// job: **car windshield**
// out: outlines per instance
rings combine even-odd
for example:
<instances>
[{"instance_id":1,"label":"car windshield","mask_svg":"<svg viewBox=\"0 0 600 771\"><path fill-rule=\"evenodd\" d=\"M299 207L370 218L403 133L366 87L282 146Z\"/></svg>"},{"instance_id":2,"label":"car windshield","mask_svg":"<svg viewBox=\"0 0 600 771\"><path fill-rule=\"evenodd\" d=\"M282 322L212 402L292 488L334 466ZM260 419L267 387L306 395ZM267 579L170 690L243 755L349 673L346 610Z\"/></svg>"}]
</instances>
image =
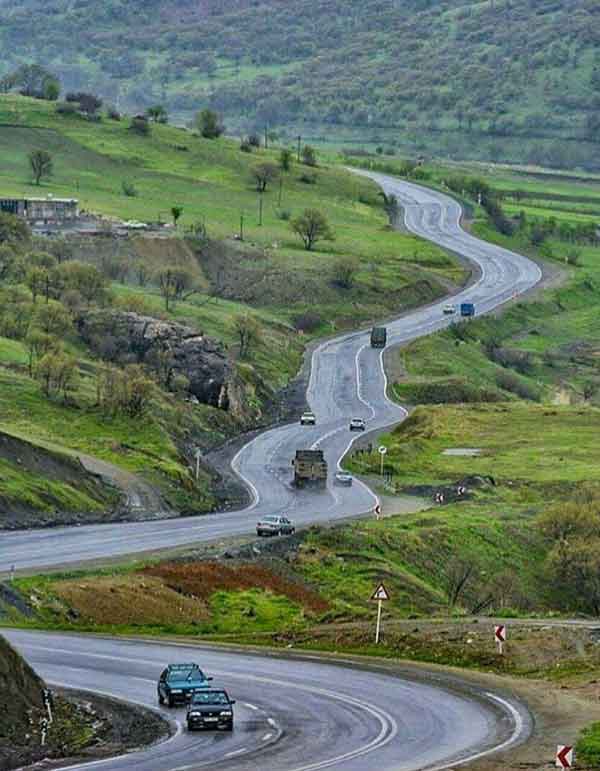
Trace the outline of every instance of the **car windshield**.
<instances>
[{"instance_id":1,"label":"car windshield","mask_svg":"<svg viewBox=\"0 0 600 771\"><path fill-rule=\"evenodd\" d=\"M277 523L279 520L279 518L275 516L265 516L263 520L263 521L268 522Z\"/></svg>"},{"instance_id":2,"label":"car windshield","mask_svg":"<svg viewBox=\"0 0 600 771\"><path fill-rule=\"evenodd\" d=\"M168 677L168 681L204 681L205 679L203 672L198 667L178 667L169 671Z\"/></svg>"},{"instance_id":3,"label":"car windshield","mask_svg":"<svg viewBox=\"0 0 600 771\"><path fill-rule=\"evenodd\" d=\"M227 695L224 691L222 692L206 692L194 693L192 699L192 704L230 704Z\"/></svg>"}]
</instances>

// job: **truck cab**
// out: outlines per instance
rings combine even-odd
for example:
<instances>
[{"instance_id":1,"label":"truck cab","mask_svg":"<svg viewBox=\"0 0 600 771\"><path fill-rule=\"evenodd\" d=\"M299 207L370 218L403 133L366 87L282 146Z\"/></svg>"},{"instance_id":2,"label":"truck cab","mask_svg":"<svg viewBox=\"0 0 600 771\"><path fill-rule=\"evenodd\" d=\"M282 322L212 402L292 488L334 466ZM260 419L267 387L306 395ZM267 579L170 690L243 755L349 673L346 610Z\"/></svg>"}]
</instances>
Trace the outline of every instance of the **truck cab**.
<instances>
[{"instance_id":1,"label":"truck cab","mask_svg":"<svg viewBox=\"0 0 600 771\"><path fill-rule=\"evenodd\" d=\"M386 327L378 326L372 328L370 342L372 348L385 348L387 341L387 331Z\"/></svg>"},{"instance_id":2,"label":"truck cab","mask_svg":"<svg viewBox=\"0 0 600 771\"><path fill-rule=\"evenodd\" d=\"M473 303L467 302L461 304L460 309L460 315L463 317L471 317L475 315L475 308Z\"/></svg>"}]
</instances>

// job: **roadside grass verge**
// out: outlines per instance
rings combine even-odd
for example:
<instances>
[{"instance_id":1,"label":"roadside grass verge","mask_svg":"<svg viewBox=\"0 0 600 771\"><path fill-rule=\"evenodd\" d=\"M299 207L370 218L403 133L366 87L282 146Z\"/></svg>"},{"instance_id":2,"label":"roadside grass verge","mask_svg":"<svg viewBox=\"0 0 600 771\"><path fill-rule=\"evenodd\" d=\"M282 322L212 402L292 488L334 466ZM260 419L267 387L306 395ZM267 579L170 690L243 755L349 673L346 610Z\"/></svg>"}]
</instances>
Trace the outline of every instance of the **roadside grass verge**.
<instances>
[{"instance_id":1,"label":"roadside grass verge","mask_svg":"<svg viewBox=\"0 0 600 771\"><path fill-rule=\"evenodd\" d=\"M385 470L392 475L392 483L399 488L421 485L451 484L469 476L493 477L498 495L510 485L508 492L514 496L523 495L528 499L532 491L550 485L567 487L583 482L600 482L600 452L596 440L600 419L600 410L594 408L537 405L517 401L499 404L455 405L419 407L399 427L379 440L389 449L385 459ZM350 464L354 471L378 472L380 460L374 455L356 455ZM452 454L474 449L474 454Z\"/></svg>"}]
</instances>

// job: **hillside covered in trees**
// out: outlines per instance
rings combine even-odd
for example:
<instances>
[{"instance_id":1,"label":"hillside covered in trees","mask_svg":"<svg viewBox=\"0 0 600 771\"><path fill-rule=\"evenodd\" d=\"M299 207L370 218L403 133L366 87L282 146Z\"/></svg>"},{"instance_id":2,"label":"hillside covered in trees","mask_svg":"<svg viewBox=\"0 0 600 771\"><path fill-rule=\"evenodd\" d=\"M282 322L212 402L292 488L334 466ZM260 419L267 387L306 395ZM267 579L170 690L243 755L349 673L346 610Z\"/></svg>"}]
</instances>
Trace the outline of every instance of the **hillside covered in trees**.
<instances>
[{"instance_id":1,"label":"hillside covered in trees","mask_svg":"<svg viewBox=\"0 0 600 771\"><path fill-rule=\"evenodd\" d=\"M594 165L600 140L600 6L596 0L459 0L304 0L291 4L282 0L15 0L0 0L0 41L4 53L0 76L24 61L36 61L54 71L67 89L90 89L125 109L141 109L161 101L181 121L206 104L223 112L229 130L271 127L290 134L364 143L450 154L561 165Z\"/></svg>"}]
</instances>

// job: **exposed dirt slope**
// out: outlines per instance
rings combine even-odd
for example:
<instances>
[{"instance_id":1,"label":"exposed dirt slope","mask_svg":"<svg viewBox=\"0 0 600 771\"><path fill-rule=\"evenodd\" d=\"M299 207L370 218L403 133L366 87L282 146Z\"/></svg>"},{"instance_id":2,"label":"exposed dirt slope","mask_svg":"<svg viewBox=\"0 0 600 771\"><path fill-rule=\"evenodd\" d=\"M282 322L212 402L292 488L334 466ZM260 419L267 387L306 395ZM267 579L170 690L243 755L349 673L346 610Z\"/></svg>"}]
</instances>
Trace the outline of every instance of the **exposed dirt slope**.
<instances>
[{"instance_id":1,"label":"exposed dirt slope","mask_svg":"<svg viewBox=\"0 0 600 771\"><path fill-rule=\"evenodd\" d=\"M41 721L45 714L43 697L44 683L4 638L0 637L0 770L12 767L11 761L22 752L25 747L38 745ZM26 736L33 737L27 742Z\"/></svg>"},{"instance_id":2,"label":"exposed dirt slope","mask_svg":"<svg viewBox=\"0 0 600 771\"><path fill-rule=\"evenodd\" d=\"M119 495L112 486L107 486L98 475L101 470L85 466L77 457L54 449L33 444L10 434L0 431L0 462L2 470L0 477L0 528L12 529L16 527L43 526L49 516L55 523L58 511L68 521L72 520L74 515L84 515L86 510L103 508L112 509L118 504ZM72 510L67 511L70 501Z\"/></svg>"}]
</instances>

